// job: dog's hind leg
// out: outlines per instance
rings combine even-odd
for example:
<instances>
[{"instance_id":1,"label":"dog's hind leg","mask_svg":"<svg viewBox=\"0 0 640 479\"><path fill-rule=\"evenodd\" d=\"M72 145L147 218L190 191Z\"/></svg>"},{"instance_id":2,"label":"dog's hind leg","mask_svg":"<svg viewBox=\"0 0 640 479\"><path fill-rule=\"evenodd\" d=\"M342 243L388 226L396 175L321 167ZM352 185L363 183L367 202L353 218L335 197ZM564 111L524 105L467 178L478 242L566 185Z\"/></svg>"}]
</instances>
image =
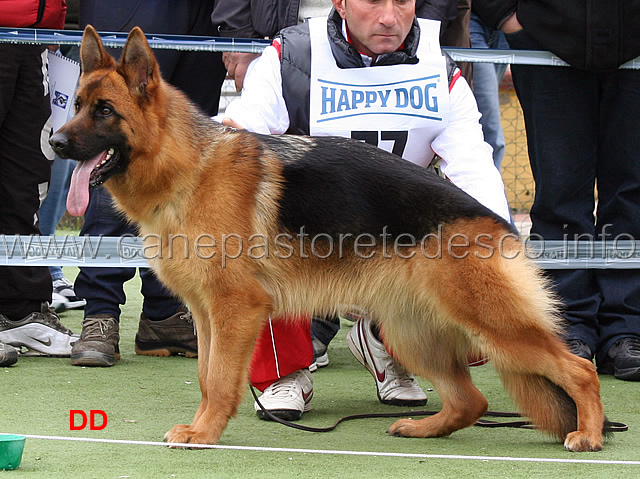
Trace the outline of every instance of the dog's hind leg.
<instances>
[{"instance_id":1,"label":"dog's hind leg","mask_svg":"<svg viewBox=\"0 0 640 479\"><path fill-rule=\"evenodd\" d=\"M392 424L388 431L391 435L410 437L437 437L446 436L460 429L473 425L486 412L488 405L487 401L477 388L473 384L465 364L443 374L431 374L427 376L440 396L442 403L442 409L434 415L418 420L402 419Z\"/></svg>"},{"instance_id":2,"label":"dog's hind leg","mask_svg":"<svg viewBox=\"0 0 640 479\"><path fill-rule=\"evenodd\" d=\"M529 416L536 427L565 441L565 447L572 451L600 450L602 446L602 434L604 416L599 394L599 381L593 364L572 354L559 336L559 322L554 301L538 271L524 257L511 255L484 260L472 259L450 275L463 281L450 286L449 291L441 290L440 299L452 320L459 324L490 358L501 376L506 387L525 415ZM476 276L475 282L468 275L471 270Z\"/></svg>"},{"instance_id":3,"label":"dog's hind leg","mask_svg":"<svg viewBox=\"0 0 640 479\"><path fill-rule=\"evenodd\" d=\"M434 318L431 320L421 319L387 322L381 327L385 342L391 349L398 360L412 372L431 381L442 402L442 410L435 415L418 420L401 419L390 427L388 432L396 436L419 437L433 437L446 436L458 430L472 425L486 412L488 405L487 400L473 384L467 366L468 341L456 328L452 328ZM410 311L400 312L406 318L413 316Z\"/></svg>"},{"instance_id":4,"label":"dog's hind leg","mask_svg":"<svg viewBox=\"0 0 640 479\"><path fill-rule=\"evenodd\" d=\"M572 451L597 451L602 448L603 436L604 414L599 392L599 382L593 363L573 355L560 337L550 299L536 271L523 261L515 260L504 260L502 270L508 278L503 285L508 296L494 296L493 304L494 313L479 333L505 385L522 410L538 428L564 441L565 448Z\"/></svg>"},{"instance_id":5,"label":"dog's hind leg","mask_svg":"<svg viewBox=\"0 0 640 479\"><path fill-rule=\"evenodd\" d=\"M523 413L531 418L536 427L564 441L565 448L571 451L597 451L602 449L604 416L603 409L599 394L599 382L593 363L572 354L558 337L545 331L528 331L520 337L509 337L510 347L497 355L494 363L501 376L506 387L520 407Z\"/></svg>"},{"instance_id":6,"label":"dog's hind leg","mask_svg":"<svg viewBox=\"0 0 640 479\"><path fill-rule=\"evenodd\" d=\"M202 401L192 424L186 427L176 426L165 435L165 441L173 443L215 444L227 425L229 419L236 413L242 397L243 386L246 384L248 363L255 341L269 311L270 301L263 289L257 286L222 294L214 300L209 313L210 336L208 342L199 340L199 362L207 363L199 367ZM205 351L200 351L201 345Z\"/></svg>"}]
</instances>

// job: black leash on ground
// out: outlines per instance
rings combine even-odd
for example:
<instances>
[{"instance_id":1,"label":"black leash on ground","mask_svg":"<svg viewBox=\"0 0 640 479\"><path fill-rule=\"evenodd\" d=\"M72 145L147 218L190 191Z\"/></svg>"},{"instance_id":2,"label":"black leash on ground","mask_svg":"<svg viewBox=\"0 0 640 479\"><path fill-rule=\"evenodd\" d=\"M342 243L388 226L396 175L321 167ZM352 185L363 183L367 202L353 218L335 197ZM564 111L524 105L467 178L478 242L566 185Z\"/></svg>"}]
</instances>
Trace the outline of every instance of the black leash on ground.
<instances>
[{"instance_id":1,"label":"black leash on ground","mask_svg":"<svg viewBox=\"0 0 640 479\"><path fill-rule=\"evenodd\" d=\"M389 418L423 416L435 415L438 411L419 410L398 412L394 413L371 413L351 415L342 417L331 426L325 427L313 427L295 423L280 418L274 415L261 404L253 386L249 385L252 394L256 402L264 414L271 420L289 427L309 432L329 432L334 430L339 424L350 420L370 418ZM474 426L490 428L503 428L507 427L512 428L535 429L535 426L529 421L524 420L504 421L498 421L479 419ZM624 423L609 421L607 419L604 429L604 433L623 432L628 430L628 426ZM513 412L507 412L487 411L483 417L510 418L517 418L522 417L519 413Z\"/></svg>"}]
</instances>

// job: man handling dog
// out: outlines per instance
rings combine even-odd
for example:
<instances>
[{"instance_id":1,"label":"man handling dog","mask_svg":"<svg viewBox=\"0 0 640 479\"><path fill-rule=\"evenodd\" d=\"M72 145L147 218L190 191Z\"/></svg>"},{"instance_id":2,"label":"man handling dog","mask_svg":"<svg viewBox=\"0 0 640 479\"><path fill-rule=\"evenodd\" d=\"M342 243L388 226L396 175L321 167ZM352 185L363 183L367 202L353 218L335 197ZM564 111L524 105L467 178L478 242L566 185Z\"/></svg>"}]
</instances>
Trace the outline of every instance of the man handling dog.
<instances>
[{"instance_id":1,"label":"man handling dog","mask_svg":"<svg viewBox=\"0 0 640 479\"><path fill-rule=\"evenodd\" d=\"M96 30L86 27L81 49L83 71L77 92L76 115L49 140L60 156L77 159L67 204L69 212L81 215L87 207L89 188L104 183L121 211L138 226L148 259L159 279L191 308L198 332L198 370L202 399L191 424L175 426L165 434L165 441L179 445L216 443L242 400L252 348L269 317L338 314L355 304L370 313L398 361L409 370L430 380L442 400L442 411L425 419L400 419L387 430L398 437L439 437L474 424L486 411L489 403L473 384L466 364L469 351L489 357L520 409L540 429L558 438L571 451L590 451L602 449L604 417L594 365L572 354L559 336L560 322L555 303L537 267L527 258L505 215L497 214L451 183L415 164L373 146L338 136L265 135L229 128L211 121L179 91L164 81L142 30L133 28L118 63L106 53ZM349 79L331 78L325 83L327 95L311 118L322 124L323 112L344 116L367 104L382 114L386 105L403 102L438 122L446 118L433 90L449 83L434 70L413 77L408 71L395 83L381 76L374 91ZM455 144L408 125L391 130L398 148L440 149L445 158ZM448 161L442 170L453 179L472 176L454 169L463 163ZM381 45L406 35L393 29L383 29ZM478 198L499 210L486 194L486 184L476 184ZM408 107L402 118L416 118Z\"/></svg>"},{"instance_id":2,"label":"man handling dog","mask_svg":"<svg viewBox=\"0 0 640 479\"><path fill-rule=\"evenodd\" d=\"M338 135L366 141L424 167L434 163L437 154L442 159L439 166L448 179L506 220L510 218L500 173L491 163L491 149L484 141L479 121L480 115L471 89L453 61L442 53L439 42L439 22L415 18L415 1L333 0L334 8L328 18L318 18L283 30L272 45L252 65L245 79L241 98L231 103L218 119L227 125L267 134ZM284 419L299 419L311 406L313 383L308 367L313 359L313 351L308 329L303 323L272 321L263 331L254 351L251 367L251 383L264 392L260 399L263 408ZM376 382L380 402L407 407L424 405L426 395L413 378L386 350L374 325L367 319L361 319L354 325L347 339L352 352L371 373ZM268 418L256 404L256 411L261 418Z\"/></svg>"}]
</instances>

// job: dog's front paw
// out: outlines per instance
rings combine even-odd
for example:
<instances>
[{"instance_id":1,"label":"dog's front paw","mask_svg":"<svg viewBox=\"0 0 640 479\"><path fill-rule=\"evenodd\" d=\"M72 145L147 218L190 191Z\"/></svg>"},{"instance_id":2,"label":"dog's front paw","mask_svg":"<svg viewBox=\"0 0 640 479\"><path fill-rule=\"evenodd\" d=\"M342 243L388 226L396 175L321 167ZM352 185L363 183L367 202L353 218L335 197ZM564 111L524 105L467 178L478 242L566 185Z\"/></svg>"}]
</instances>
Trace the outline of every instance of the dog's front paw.
<instances>
[{"instance_id":1,"label":"dog's front paw","mask_svg":"<svg viewBox=\"0 0 640 479\"><path fill-rule=\"evenodd\" d=\"M417 421L408 419L403 419L397 421L388 428L387 432L393 436L410 437L425 437L422 428L418 427Z\"/></svg>"},{"instance_id":2,"label":"dog's front paw","mask_svg":"<svg viewBox=\"0 0 640 479\"><path fill-rule=\"evenodd\" d=\"M593 439L586 434L580 431L573 431L566 436L564 443L565 449L574 452L599 451L602 449L602 437L600 437Z\"/></svg>"},{"instance_id":3,"label":"dog's front paw","mask_svg":"<svg viewBox=\"0 0 640 479\"><path fill-rule=\"evenodd\" d=\"M164 435L164 441L173 444L215 444L216 440L208 434L194 430L191 425L176 425ZM173 447L181 447L179 446L170 446Z\"/></svg>"}]
</instances>

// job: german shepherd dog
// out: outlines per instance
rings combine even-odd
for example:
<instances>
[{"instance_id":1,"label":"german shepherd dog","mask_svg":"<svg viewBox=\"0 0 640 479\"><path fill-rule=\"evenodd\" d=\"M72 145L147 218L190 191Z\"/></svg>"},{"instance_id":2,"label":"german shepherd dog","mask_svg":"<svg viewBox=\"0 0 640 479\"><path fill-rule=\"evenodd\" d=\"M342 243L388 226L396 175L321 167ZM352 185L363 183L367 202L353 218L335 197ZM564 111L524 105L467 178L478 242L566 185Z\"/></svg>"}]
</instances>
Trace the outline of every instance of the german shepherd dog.
<instances>
[{"instance_id":1,"label":"german shepherd dog","mask_svg":"<svg viewBox=\"0 0 640 479\"><path fill-rule=\"evenodd\" d=\"M397 420L387 431L394 436L443 437L477 422L489 405L470 379L466 356L472 351L489 357L521 411L540 429L561 440L570 451L596 451L602 449L604 417L594 365L572 354L562 341L557 302L509 224L446 180L399 157L351 139L329 137L267 136L221 126L200 112L182 93L165 82L142 30L132 29L118 63L106 52L96 31L90 26L85 29L81 48L82 74L77 94L76 115L49 140L60 156L78 160L68 201L69 211L80 216L87 206L89 187L104 183L120 210L139 227L151 265L163 283L186 302L194 314L198 336L198 370L202 399L191 425L175 425L164 437L170 443L216 443L240 404L252 348L267 318L291 313L336 314L356 304L374 317L395 357L411 371L430 380L442 399L442 410L430 418ZM174 242L178 251L166 252Z\"/></svg>"}]
</instances>

